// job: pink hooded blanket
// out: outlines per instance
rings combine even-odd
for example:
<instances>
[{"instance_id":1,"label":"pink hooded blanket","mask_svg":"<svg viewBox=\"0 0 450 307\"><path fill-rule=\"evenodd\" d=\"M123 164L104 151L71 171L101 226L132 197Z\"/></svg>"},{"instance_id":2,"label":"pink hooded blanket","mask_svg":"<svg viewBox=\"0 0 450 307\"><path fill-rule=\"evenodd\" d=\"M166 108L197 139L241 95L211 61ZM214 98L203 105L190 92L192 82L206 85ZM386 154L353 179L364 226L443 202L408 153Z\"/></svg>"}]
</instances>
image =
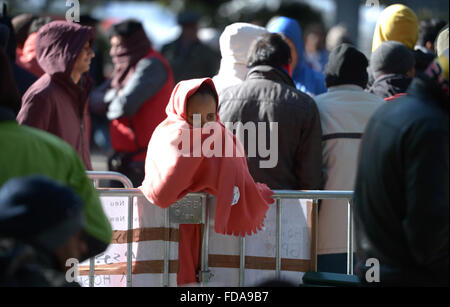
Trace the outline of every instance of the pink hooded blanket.
<instances>
[{"instance_id":1,"label":"pink hooded blanket","mask_svg":"<svg viewBox=\"0 0 450 307\"><path fill-rule=\"evenodd\" d=\"M145 178L140 188L147 199L154 204L163 208L167 208L191 192L206 192L216 197L215 231L221 234L241 236L251 235L261 229L269 206L274 200L270 197L274 194L265 184L255 183L248 170L244 149L242 145L231 132L221 123L216 109L217 121L206 125L202 128L193 127L187 121L187 101L198 89L203 83L207 83L215 92L217 102L218 96L211 78L186 80L178 83L173 91L166 109L167 117L155 130L149 143L145 166ZM195 268L198 264L198 249L200 245L199 225L180 225L179 258L178 284L195 282Z\"/></svg>"}]
</instances>

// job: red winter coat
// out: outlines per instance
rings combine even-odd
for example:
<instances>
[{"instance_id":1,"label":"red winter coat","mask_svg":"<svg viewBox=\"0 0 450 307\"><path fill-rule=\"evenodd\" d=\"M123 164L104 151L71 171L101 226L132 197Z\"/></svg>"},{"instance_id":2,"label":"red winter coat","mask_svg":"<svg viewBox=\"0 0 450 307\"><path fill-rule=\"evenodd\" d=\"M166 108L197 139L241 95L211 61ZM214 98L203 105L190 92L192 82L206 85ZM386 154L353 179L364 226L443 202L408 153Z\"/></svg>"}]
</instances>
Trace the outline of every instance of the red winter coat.
<instances>
[{"instance_id":1,"label":"red winter coat","mask_svg":"<svg viewBox=\"0 0 450 307\"><path fill-rule=\"evenodd\" d=\"M166 82L158 92L145 102L141 106L135 114L130 118L126 117L122 117L111 121L110 128L110 134L112 146L116 152L135 152L142 148L142 152L133 157L133 161L145 161L146 153L146 148L155 128L167 117L165 109L170 98L171 93L174 86L174 81L172 71L169 65L163 56L152 48L149 53L143 58L155 58L162 62L168 72L168 76Z\"/></svg>"}]
</instances>

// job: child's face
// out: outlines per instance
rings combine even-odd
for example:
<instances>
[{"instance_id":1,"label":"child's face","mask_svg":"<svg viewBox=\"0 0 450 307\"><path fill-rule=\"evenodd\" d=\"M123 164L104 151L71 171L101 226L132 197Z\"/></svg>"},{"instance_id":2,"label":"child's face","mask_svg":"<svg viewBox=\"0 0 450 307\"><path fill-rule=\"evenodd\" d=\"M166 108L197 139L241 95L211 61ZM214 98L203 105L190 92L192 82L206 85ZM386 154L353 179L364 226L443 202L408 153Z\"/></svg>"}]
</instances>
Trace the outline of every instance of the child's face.
<instances>
[{"instance_id":1,"label":"child's face","mask_svg":"<svg viewBox=\"0 0 450 307\"><path fill-rule=\"evenodd\" d=\"M192 125L194 125L194 114L199 114L201 118L201 127L203 127L206 123L211 122L216 122L216 102L214 98L210 95L206 94L195 94L189 98L187 102L187 121Z\"/></svg>"}]
</instances>

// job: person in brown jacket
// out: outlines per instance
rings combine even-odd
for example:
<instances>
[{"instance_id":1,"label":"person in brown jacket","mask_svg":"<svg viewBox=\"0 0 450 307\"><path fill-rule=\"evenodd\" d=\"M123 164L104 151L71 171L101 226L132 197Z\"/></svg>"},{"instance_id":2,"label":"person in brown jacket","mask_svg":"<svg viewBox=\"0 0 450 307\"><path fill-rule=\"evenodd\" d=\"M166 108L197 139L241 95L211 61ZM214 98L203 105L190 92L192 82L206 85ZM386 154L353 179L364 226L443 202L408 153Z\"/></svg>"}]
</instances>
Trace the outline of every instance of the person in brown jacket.
<instances>
[{"instance_id":1,"label":"person in brown jacket","mask_svg":"<svg viewBox=\"0 0 450 307\"><path fill-rule=\"evenodd\" d=\"M70 144L79 154L88 170L92 170L90 158L89 137L90 123L88 109L88 96L92 86L92 81L87 72L89 71L91 60L94 56L91 45L94 35L94 31L91 27L81 26L77 24L63 21L54 21L42 27L38 33L36 44L36 52L38 63L45 72L27 91L22 99L22 106L17 118L19 123L41 129L56 135Z\"/></svg>"}]
</instances>

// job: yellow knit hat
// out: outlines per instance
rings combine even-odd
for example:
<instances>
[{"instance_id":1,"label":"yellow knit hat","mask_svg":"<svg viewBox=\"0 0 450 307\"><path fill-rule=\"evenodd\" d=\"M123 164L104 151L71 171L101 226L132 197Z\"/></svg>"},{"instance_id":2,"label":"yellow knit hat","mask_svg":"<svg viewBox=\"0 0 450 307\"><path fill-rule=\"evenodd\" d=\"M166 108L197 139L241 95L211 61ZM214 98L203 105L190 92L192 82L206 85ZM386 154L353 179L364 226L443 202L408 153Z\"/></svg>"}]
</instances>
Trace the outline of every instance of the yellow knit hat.
<instances>
[{"instance_id":1,"label":"yellow knit hat","mask_svg":"<svg viewBox=\"0 0 450 307\"><path fill-rule=\"evenodd\" d=\"M413 50L419 35L419 22L417 16L411 9L404 5L400 4L394 4L384 9L379 18L376 26L373 39L372 52L378 48L384 41L397 41L402 43L408 47L408 48Z\"/></svg>"}]
</instances>

